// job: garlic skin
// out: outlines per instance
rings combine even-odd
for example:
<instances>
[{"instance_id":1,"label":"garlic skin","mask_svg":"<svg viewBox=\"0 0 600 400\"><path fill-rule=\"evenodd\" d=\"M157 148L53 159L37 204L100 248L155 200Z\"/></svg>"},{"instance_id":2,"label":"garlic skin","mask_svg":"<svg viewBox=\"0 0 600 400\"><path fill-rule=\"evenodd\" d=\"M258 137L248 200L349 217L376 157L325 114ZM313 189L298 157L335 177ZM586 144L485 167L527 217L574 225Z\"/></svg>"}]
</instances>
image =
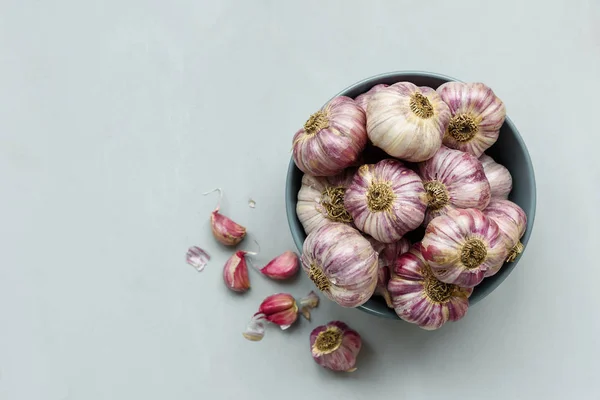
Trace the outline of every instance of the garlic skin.
<instances>
[{"instance_id":1,"label":"garlic skin","mask_svg":"<svg viewBox=\"0 0 600 400\"><path fill-rule=\"evenodd\" d=\"M508 200L497 199L493 199L484 211L484 215L496 222L500 230L504 234L509 252L506 261L513 262L516 258L524 249L520 239L525 232L527 225L527 217L524 211L516 204Z\"/></svg>"},{"instance_id":2,"label":"garlic skin","mask_svg":"<svg viewBox=\"0 0 600 400\"><path fill-rule=\"evenodd\" d=\"M419 174L423 182L427 195L427 209L424 221L426 227L434 217L443 215L456 208L475 208L483 211L491 199L491 189L480 161L470 154L442 146L432 158L418 165Z\"/></svg>"},{"instance_id":3,"label":"garlic skin","mask_svg":"<svg viewBox=\"0 0 600 400\"><path fill-rule=\"evenodd\" d=\"M441 145L443 136L450 119L450 110L434 89L426 87L419 87L409 82L399 82L372 94L367 104L367 135L374 145L382 149L390 155L407 161L416 162L425 161L434 155Z\"/></svg>"},{"instance_id":4,"label":"garlic skin","mask_svg":"<svg viewBox=\"0 0 600 400\"><path fill-rule=\"evenodd\" d=\"M346 191L344 202L345 207L352 217L357 228L383 243L390 243L401 239L403 235L416 228L423 222L426 205L426 196L422 181L417 174L396 160L387 159L374 164L369 164L361 166L355 175L352 183Z\"/></svg>"},{"instance_id":5,"label":"garlic skin","mask_svg":"<svg viewBox=\"0 0 600 400\"><path fill-rule=\"evenodd\" d=\"M212 211L210 219L212 233L217 240L224 245L229 246L234 246L240 243L244 238L246 234L246 228L238 224L229 218L219 213L220 206L223 196L223 192L221 188L218 188L202 194L205 196L215 192L219 192L219 199L216 208Z\"/></svg>"},{"instance_id":6,"label":"garlic skin","mask_svg":"<svg viewBox=\"0 0 600 400\"><path fill-rule=\"evenodd\" d=\"M236 292L246 292L250 287L250 282L249 280L247 263L245 258L247 254L255 254L247 251L237 251L228 259L224 266L223 273L224 282L228 288Z\"/></svg>"},{"instance_id":7,"label":"garlic skin","mask_svg":"<svg viewBox=\"0 0 600 400\"><path fill-rule=\"evenodd\" d=\"M338 174L348 167L356 163L365 147L367 142L367 137L365 128L366 120L364 111L349 97L341 96L333 99L319 111L310 116L303 128L298 131L293 138L293 158L297 167L305 173L314 176L330 176Z\"/></svg>"},{"instance_id":8,"label":"garlic skin","mask_svg":"<svg viewBox=\"0 0 600 400\"><path fill-rule=\"evenodd\" d=\"M323 226L309 234L304 243L301 259L303 269L316 286L326 297L344 307L356 307L363 304L370 298L374 291L377 283L378 255L373 249L370 243L356 230L346 225L338 223L332 223Z\"/></svg>"},{"instance_id":9,"label":"garlic skin","mask_svg":"<svg viewBox=\"0 0 600 400\"><path fill-rule=\"evenodd\" d=\"M380 91L385 88L389 87L389 85L385 84L380 84L373 86L370 90L356 97L355 100L356 104L366 113L368 103L372 95Z\"/></svg>"},{"instance_id":10,"label":"garlic skin","mask_svg":"<svg viewBox=\"0 0 600 400\"><path fill-rule=\"evenodd\" d=\"M317 294L312 290L308 295L300 300L300 311L304 318L310 321L311 317L310 310L317 307L319 303L319 298Z\"/></svg>"},{"instance_id":11,"label":"garlic skin","mask_svg":"<svg viewBox=\"0 0 600 400\"><path fill-rule=\"evenodd\" d=\"M407 239L403 238L396 242L386 244L378 241L371 237L367 237L373 248L378 254L378 276L377 285L374 294L383 297L388 307L393 309L392 299L388 290L388 284L396 261L400 255L406 252L410 249L411 245Z\"/></svg>"},{"instance_id":12,"label":"garlic skin","mask_svg":"<svg viewBox=\"0 0 600 400\"><path fill-rule=\"evenodd\" d=\"M323 367L334 371L351 372L356 371L356 358L362 346L362 341L360 335L343 322L339 321L332 321L327 324L316 328L310 333L310 343L311 351L314 361Z\"/></svg>"},{"instance_id":13,"label":"garlic skin","mask_svg":"<svg viewBox=\"0 0 600 400\"><path fill-rule=\"evenodd\" d=\"M303 176L301 189L298 193L298 199L296 207L296 213L305 230L306 234L310 234L314 230L326 224L333 222L345 223L350 225L352 222L352 217L347 211L344 206L344 198L347 188L351 183L356 172L356 168L348 168L339 174L331 177L316 177L306 174Z\"/></svg>"},{"instance_id":14,"label":"garlic skin","mask_svg":"<svg viewBox=\"0 0 600 400\"><path fill-rule=\"evenodd\" d=\"M491 189L491 198L503 199L507 199L512 189L512 177L507 168L497 162L491 157L483 153L479 159L482 164L483 169Z\"/></svg>"},{"instance_id":15,"label":"garlic skin","mask_svg":"<svg viewBox=\"0 0 600 400\"><path fill-rule=\"evenodd\" d=\"M270 261L267 265L260 269L261 273L275 280L284 280L293 277L299 271L299 263L297 254L291 251L287 251Z\"/></svg>"},{"instance_id":16,"label":"garlic skin","mask_svg":"<svg viewBox=\"0 0 600 400\"><path fill-rule=\"evenodd\" d=\"M447 127L443 142L448 147L470 153L477 157L481 156L483 152L495 143L499 135L499 131L505 120L506 112L504 104L489 87L482 83L447 82L439 87L437 91L442 99L449 107L452 116Z\"/></svg>"},{"instance_id":17,"label":"garlic skin","mask_svg":"<svg viewBox=\"0 0 600 400\"><path fill-rule=\"evenodd\" d=\"M400 318L408 322L413 323L426 330L433 330L438 329L449 321L457 321L466 315L469 305L468 299L472 292L473 288L463 288L453 284L442 283L433 274L430 267L423 257L421 251L421 244L417 243L410 250L399 257L394 268L394 273L388 285L388 289L391 296L394 310Z\"/></svg>"},{"instance_id":18,"label":"garlic skin","mask_svg":"<svg viewBox=\"0 0 600 400\"><path fill-rule=\"evenodd\" d=\"M186 262L190 265L194 267L198 272L202 272L208 263L210 259L210 255L206 251L201 248L197 246L193 246L188 249L186 256Z\"/></svg>"},{"instance_id":19,"label":"garlic skin","mask_svg":"<svg viewBox=\"0 0 600 400\"><path fill-rule=\"evenodd\" d=\"M445 215L433 219L427 227L422 243L421 249L423 257L428 263L435 277L443 282L455 284L462 287L470 288L476 286L486 277L491 276L498 272L507 256L508 251L504 236L495 222L476 209L456 209L450 211Z\"/></svg>"}]
</instances>

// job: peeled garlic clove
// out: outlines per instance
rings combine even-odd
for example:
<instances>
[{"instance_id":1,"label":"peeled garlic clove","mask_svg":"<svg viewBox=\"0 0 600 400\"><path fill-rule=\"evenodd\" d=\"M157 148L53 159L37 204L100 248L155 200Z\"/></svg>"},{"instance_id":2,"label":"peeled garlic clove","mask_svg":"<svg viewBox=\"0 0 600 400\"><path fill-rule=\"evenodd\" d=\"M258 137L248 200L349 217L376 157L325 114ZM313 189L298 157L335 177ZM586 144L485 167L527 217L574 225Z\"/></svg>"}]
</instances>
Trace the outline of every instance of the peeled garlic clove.
<instances>
[{"instance_id":1,"label":"peeled garlic clove","mask_svg":"<svg viewBox=\"0 0 600 400\"><path fill-rule=\"evenodd\" d=\"M379 84L374 86L369 90L369 91L358 96L355 99L356 104L366 113L368 103L373 94L374 94L380 91L385 88L389 87L389 85L385 84Z\"/></svg>"},{"instance_id":2,"label":"peeled garlic clove","mask_svg":"<svg viewBox=\"0 0 600 400\"><path fill-rule=\"evenodd\" d=\"M427 209L424 222L425 227L435 217L446 214L450 210L457 208L474 208L482 210L488 205L491 195L491 189L480 161L470 154L442 146L432 158L418 165L419 173L427 193Z\"/></svg>"},{"instance_id":3,"label":"peeled garlic clove","mask_svg":"<svg viewBox=\"0 0 600 400\"><path fill-rule=\"evenodd\" d=\"M444 283L435 278L428 264L421 254L421 244L417 243L408 252L401 255L398 259L388 286L389 292L392 298L393 307L398 316L405 321L416 324L422 328L428 330L438 329L448 321L457 321L466 315L469 305L468 299L472 292L473 288L463 288L453 284Z\"/></svg>"},{"instance_id":4,"label":"peeled garlic clove","mask_svg":"<svg viewBox=\"0 0 600 400\"><path fill-rule=\"evenodd\" d=\"M309 118L301 129L293 137L293 158L297 167L305 173L315 176L330 176L338 174L358 160L367 143L367 137L365 127L365 113L350 97L341 96L335 98Z\"/></svg>"},{"instance_id":5,"label":"peeled garlic clove","mask_svg":"<svg viewBox=\"0 0 600 400\"><path fill-rule=\"evenodd\" d=\"M527 217L524 211L516 204L508 200L493 199L484 211L485 215L496 222L500 230L504 234L509 252L506 261L511 262L515 260L518 255L522 252L524 248L520 240L525 232L527 225Z\"/></svg>"},{"instance_id":6,"label":"peeled garlic clove","mask_svg":"<svg viewBox=\"0 0 600 400\"><path fill-rule=\"evenodd\" d=\"M219 200L215 209L211 214L211 229L214 237L221 243L228 246L233 246L239 244L244 238L246 234L246 228L236 223L229 218L219 213L220 205L223 195L222 189L218 188L203 194L206 196L217 191L219 192Z\"/></svg>"},{"instance_id":7,"label":"peeled garlic clove","mask_svg":"<svg viewBox=\"0 0 600 400\"><path fill-rule=\"evenodd\" d=\"M406 167L399 161L388 159L375 164L369 164L361 166L355 176L352 183L346 191L344 202L345 207L352 217L357 228L383 243L390 243L398 240L406 233L416 228L423 222L426 205L425 191L421 180L417 174Z\"/></svg>"},{"instance_id":8,"label":"peeled garlic clove","mask_svg":"<svg viewBox=\"0 0 600 400\"><path fill-rule=\"evenodd\" d=\"M253 254L246 251L237 251L226 261L223 271L223 276L226 286L230 289L237 292L246 292L250 287L250 282L249 280L247 263L245 258L246 254Z\"/></svg>"},{"instance_id":9,"label":"peeled garlic clove","mask_svg":"<svg viewBox=\"0 0 600 400\"><path fill-rule=\"evenodd\" d=\"M477 157L481 156L483 152L495 143L499 135L499 131L505 119L506 111L503 103L488 86L482 83L447 82L439 87L437 91L443 100L449 107L452 116L449 122L443 142L446 146L472 154Z\"/></svg>"},{"instance_id":10,"label":"peeled garlic clove","mask_svg":"<svg viewBox=\"0 0 600 400\"><path fill-rule=\"evenodd\" d=\"M297 215L307 234L324 225L333 222L352 224L352 218L345 208L344 203L344 198L347 188L352 182L356 169L354 168L348 168L339 174L331 177L316 177L306 174L303 176L301 189L298 193L298 199L296 209Z\"/></svg>"},{"instance_id":11,"label":"peeled garlic clove","mask_svg":"<svg viewBox=\"0 0 600 400\"><path fill-rule=\"evenodd\" d=\"M491 189L491 198L507 199L512 189L512 177L507 168L500 164L495 162L493 158L485 154L478 158L482 165L483 169Z\"/></svg>"},{"instance_id":12,"label":"peeled garlic clove","mask_svg":"<svg viewBox=\"0 0 600 400\"><path fill-rule=\"evenodd\" d=\"M356 230L346 225L338 223L330 223L310 233L304 242L301 260L303 269L321 292L331 300L345 307L356 307L366 302L374 292L377 281L378 255L373 249L370 243Z\"/></svg>"},{"instance_id":13,"label":"peeled garlic clove","mask_svg":"<svg viewBox=\"0 0 600 400\"><path fill-rule=\"evenodd\" d=\"M308 295L300 300L300 307L302 315L305 319L310 320L311 317L310 310L317 307L319 303L319 297L312 290Z\"/></svg>"},{"instance_id":14,"label":"peeled garlic clove","mask_svg":"<svg viewBox=\"0 0 600 400\"><path fill-rule=\"evenodd\" d=\"M424 259L428 262L435 277L443 282L455 284L462 287L473 287L480 283L484 277L492 276L501 268L508 252L504 236L495 222L476 209L456 209L450 211L445 215L433 219L427 227L422 243L421 251Z\"/></svg>"},{"instance_id":15,"label":"peeled garlic clove","mask_svg":"<svg viewBox=\"0 0 600 400\"><path fill-rule=\"evenodd\" d=\"M264 315L265 320L280 326L283 330L288 328L296 321L298 313L298 307L294 298L294 297L286 293L277 293L264 299L259 308L258 312Z\"/></svg>"},{"instance_id":16,"label":"peeled garlic clove","mask_svg":"<svg viewBox=\"0 0 600 400\"><path fill-rule=\"evenodd\" d=\"M310 343L312 356L316 363L328 369L335 371L352 372L356 370L356 358L361 349L362 343L360 335L343 322L339 321L332 321L327 324L316 328L310 333Z\"/></svg>"},{"instance_id":17,"label":"peeled garlic clove","mask_svg":"<svg viewBox=\"0 0 600 400\"><path fill-rule=\"evenodd\" d=\"M407 161L416 162L424 161L432 157L442 144L442 139L450 118L450 112L448 107L433 89L426 87L418 87L409 82L398 82L373 94L368 101L367 110L367 135L374 145L384 150L390 155Z\"/></svg>"},{"instance_id":18,"label":"peeled garlic clove","mask_svg":"<svg viewBox=\"0 0 600 400\"><path fill-rule=\"evenodd\" d=\"M291 251L287 251L270 261L267 265L260 269L260 272L273 279L280 280L287 279L295 275L299 269L299 263L297 254Z\"/></svg>"}]
</instances>

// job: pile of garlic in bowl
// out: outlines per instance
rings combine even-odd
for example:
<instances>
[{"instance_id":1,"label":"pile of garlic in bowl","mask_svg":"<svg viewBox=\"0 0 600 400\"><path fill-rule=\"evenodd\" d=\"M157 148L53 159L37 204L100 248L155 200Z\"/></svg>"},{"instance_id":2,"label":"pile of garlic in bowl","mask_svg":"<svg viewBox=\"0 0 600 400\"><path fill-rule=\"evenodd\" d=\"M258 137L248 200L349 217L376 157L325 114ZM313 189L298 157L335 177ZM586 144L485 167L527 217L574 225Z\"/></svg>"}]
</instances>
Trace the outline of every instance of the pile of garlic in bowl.
<instances>
[{"instance_id":1,"label":"pile of garlic in bowl","mask_svg":"<svg viewBox=\"0 0 600 400\"><path fill-rule=\"evenodd\" d=\"M400 72L377 76L358 83L343 91L310 116L293 137L293 154L286 187L286 203L291 232L300 251L303 270L326 297L344 307L356 307L381 316L399 318L428 330L438 329L449 321L457 321L465 316L470 305L484 297L502 282L514 267L529 240L535 211L535 183L532 165L524 143L513 124L506 117L505 105L490 87L482 83L462 83L441 75L418 72Z\"/></svg>"}]
</instances>

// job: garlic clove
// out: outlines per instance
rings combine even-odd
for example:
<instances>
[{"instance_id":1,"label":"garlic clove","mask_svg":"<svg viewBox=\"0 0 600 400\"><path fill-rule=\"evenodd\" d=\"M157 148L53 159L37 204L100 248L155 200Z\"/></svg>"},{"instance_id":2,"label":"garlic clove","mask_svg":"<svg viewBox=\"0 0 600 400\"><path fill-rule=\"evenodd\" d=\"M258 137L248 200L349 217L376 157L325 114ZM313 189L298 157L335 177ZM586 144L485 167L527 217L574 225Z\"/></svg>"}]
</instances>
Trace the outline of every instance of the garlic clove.
<instances>
[{"instance_id":1,"label":"garlic clove","mask_svg":"<svg viewBox=\"0 0 600 400\"><path fill-rule=\"evenodd\" d=\"M394 268L394 272L388 284L388 289L392 299L393 307L399 317L408 322L416 324L426 330L438 329L447 322L459 320L466 314L469 305L468 298L471 294L473 289L463 288L453 284L444 283L436 279L421 252L421 244L417 243L410 250L399 257Z\"/></svg>"},{"instance_id":2,"label":"garlic clove","mask_svg":"<svg viewBox=\"0 0 600 400\"><path fill-rule=\"evenodd\" d=\"M317 307L319 303L319 298L317 294L312 290L308 295L300 300L300 307L301 313L305 319L310 321L311 317L310 310Z\"/></svg>"},{"instance_id":3,"label":"garlic clove","mask_svg":"<svg viewBox=\"0 0 600 400\"><path fill-rule=\"evenodd\" d=\"M213 236L221 243L227 246L233 246L239 244L244 238L246 234L246 228L238 224L229 218L219 213L220 205L223 195L222 189L218 188L203 194L208 195L216 191L219 191L219 201L214 211L212 211L210 220Z\"/></svg>"},{"instance_id":4,"label":"garlic clove","mask_svg":"<svg viewBox=\"0 0 600 400\"><path fill-rule=\"evenodd\" d=\"M287 251L282 254L271 261L264 267L260 269L260 272L273 279L280 280L291 278L293 276L299 271L299 262L297 254L291 251Z\"/></svg>"},{"instance_id":5,"label":"garlic clove","mask_svg":"<svg viewBox=\"0 0 600 400\"><path fill-rule=\"evenodd\" d=\"M269 296L264 299L259 308L259 313L264 314L266 320L275 324L279 325L282 329L286 329L296 321L298 313L298 307L294 298L294 297L286 293L280 293Z\"/></svg>"},{"instance_id":6,"label":"garlic clove","mask_svg":"<svg viewBox=\"0 0 600 400\"><path fill-rule=\"evenodd\" d=\"M508 200L497 199L493 199L484 211L486 216L495 221L505 238L507 247L509 252L505 261L513 262L516 258L524 249L520 239L525 232L527 225L527 217L524 211L516 204Z\"/></svg>"},{"instance_id":7,"label":"garlic clove","mask_svg":"<svg viewBox=\"0 0 600 400\"><path fill-rule=\"evenodd\" d=\"M376 288L373 295L379 295L385 300L386 304L389 308L393 308L392 300L389 292L387 288L390 278L390 271L388 267L378 267L378 279Z\"/></svg>"},{"instance_id":8,"label":"garlic clove","mask_svg":"<svg viewBox=\"0 0 600 400\"><path fill-rule=\"evenodd\" d=\"M310 335L310 341L311 351L314 361L323 367L334 371L351 372L356 371L356 358L361 349L362 343L360 335L343 322L339 321L332 321L325 325L315 328Z\"/></svg>"},{"instance_id":9,"label":"garlic clove","mask_svg":"<svg viewBox=\"0 0 600 400\"><path fill-rule=\"evenodd\" d=\"M245 260L246 254L255 254L245 251L237 251L226 261L223 271L223 276L226 286L230 289L237 292L245 292L250 288L250 284L246 259Z\"/></svg>"},{"instance_id":10,"label":"garlic clove","mask_svg":"<svg viewBox=\"0 0 600 400\"><path fill-rule=\"evenodd\" d=\"M477 157L481 156L483 152L495 143L499 135L499 131L506 117L506 111L503 103L488 86L482 83L447 82L439 87L437 91L442 99L449 107L451 115L443 140L444 145L472 154Z\"/></svg>"},{"instance_id":11,"label":"garlic clove","mask_svg":"<svg viewBox=\"0 0 600 400\"><path fill-rule=\"evenodd\" d=\"M494 275L501 267L508 254L505 237L501 232L497 224L477 209L457 209L449 212L445 215L433 219L427 227L422 242L421 250L423 257L428 263L435 277L445 283L450 283L463 287L471 288L480 283L486 277Z\"/></svg>"},{"instance_id":12,"label":"garlic clove","mask_svg":"<svg viewBox=\"0 0 600 400\"><path fill-rule=\"evenodd\" d=\"M254 341L260 341L264 337L265 331L265 322L264 324L265 319L263 314L257 313L253 317L248 324L245 331L244 330L243 335L247 340Z\"/></svg>"},{"instance_id":13,"label":"garlic clove","mask_svg":"<svg viewBox=\"0 0 600 400\"><path fill-rule=\"evenodd\" d=\"M482 165L486 177L490 185L491 193L491 198L507 199L512 189L512 177L507 168L497 162L491 157L485 154L478 158Z\"/></svg>"},{"instance_id":14,"label":"garlic clove","mask_svg":"<svg viewBox=\"0 0 600 400\"><path fill-rule=\"evenodd\" d=\"M202 272L210 260L210 256L207 252L197 246L193 246L188 249L186 256L187 263L195 268L198 272Z\"/></svg>"},{"instance_id":15,"label":"garlic clove","mask_svg":"<svg viewBox=\"0 0 600 400\"><path fill-rule=\"evenodd\" d=\"M330 176L338 174L346 168L355 164L360 157L367 143L365 112L349 97L341 96L333 99L320 110L309 117L303 128L296 132L293 139L293 158L296 165L302 172L315 176Z\"/></svg>"}]
</instances>

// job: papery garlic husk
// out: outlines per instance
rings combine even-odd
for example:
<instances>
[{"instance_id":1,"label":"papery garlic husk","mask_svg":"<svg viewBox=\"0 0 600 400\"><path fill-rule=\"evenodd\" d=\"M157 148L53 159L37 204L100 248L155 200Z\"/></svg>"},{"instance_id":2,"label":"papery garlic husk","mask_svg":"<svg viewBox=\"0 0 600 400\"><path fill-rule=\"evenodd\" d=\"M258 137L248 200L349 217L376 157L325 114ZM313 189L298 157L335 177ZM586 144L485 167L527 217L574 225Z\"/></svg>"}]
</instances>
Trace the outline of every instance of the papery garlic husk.
<instances>
[{"instance_id":1,"label":"papery garlic husk","mask_svg":"<svg viewBox=\"0 0 600 400\"><path fill-rule=\"evenodd\" d=\"M447 82L439 87L437 91L443 100L449 107L452 116L449 122L443 142L446 146L466 152L478 157L487 149L495 143L499 135L499 131L506 117L506 111L503 103L488 86L482 83Z\"/></svg>"},{"instance_id":2,"label":"papery garlic husk","mask_svg":"<svg viewBox=\"0 0 600 400\"><path fill-rule=\"evenodd\" d=\"M247 262L245 258L247 254L253 255L254 253L243 251L237 251L228 259L224 266L223 273L224 282L229 289L238 292L245 292L250 288L250 284L248 272Z\"/></svg>"},{"instance_id":3,"label":"papery garlic husk","mask_svg":"<svg viewBox=\"0 0 600 400\"><path fill-rule=\"evenodd\" d=\"M424 221L425 227L435 217L446 214L450 210L458 208L474 208L482 210L488 205L491 195L491 190L480 161L470 154L442 146L432 158L418 165L419 173L427 194L427 209Z\"/></svg>"},{"instance_id":4,"label":"papery garlic husk","mask_svg":"<svg viewBox=\"0 0 600 400\"><path fill-rule=\"evenodd\" d=\"M493 199L484 211L485 215L496 222L500 230L505 236L506 241L509 252L506 261L513 262L516 258L524 249L520 239L525 232L527 225L527 217L523 209L516 204L508 200Z\"/></svg>"},{"instance_id":5,"label":"papery garlic husk","mask_svg":"<svg viewBox=\"0 0 600 400\"><path fill-rule=\"evenodd\" d=\"M298 255L291 251L286 251L272 260L260 270L261 273L275 280L284 280L293 277L299 271L299 266Z\"/></svg>"},{"instance_id":6,"label":"papery garlic husk","mask_svg":"<svg viewBox=\"0 0 600 400\"><path fill-rule=\"evenodd\" d=\"M407 161L416 162L424 161L432 157L442 144L442 139L450 118L450 112L448 107L433 89L426 87L418 87L409 82L398 82L371 95L367 107L367 130L368 136L375 146L383 149L390 155Z\"/></svg>"},{"instance_id":7,"label":"papery garlic husk","mask_svg":"<svg viewBox=\"0 0 600 400\"><path fill-rule=\"evenodd\" d=\"M346 191L344 202L345 207L352 217L357 228L383 243L390 243L398 240L406 233L418 227L423 221L426 205L426 196L422 181L417 174L396 160L387 159L374 164L369 164L361 166L355 175L352 183Z\"/></svg>"},{"instance_id":8,"label":"papery garlic husk","mask_svg":"<svg viewBox=\"0 0 600 400\"><path fill-rule=\"evenodd\" d=\"M367 143L367 137L365 127L366 121L364 111L349 97L341 96L335 98L309 118L302 128L293 137L293 158L297 167L305 173L315 176L330 176L338 174L348 167L354 165L359 158Z\"/></svg>"},{"instance_id":9,"label":"papery garlic husk","mask_svg":"<svg viewBox=\"0 0 600 400\"><path fill-rule=\"evenodd\" d=\"M374 292L377 281L378 255L373 249L370 243L356 230L346 225L338 223L330 223L310 233L304 242L301 260L303 269L319 290L324 293L326 297L344 307L356 307L366 302Z\"/></svg>"},{"instance_id":10,"label":"papery garlic husk","mask_svg":"<svg viewBox=\"0 0 600 400\"><path fill-rule=\"evenodd\" d=\"M388 285L392 271L398 257L410 249L411 243L405 238L403 238L398 241L391 243L382 243L371 237L367 237L374 249L378 254L378 276L377 285L374 294L383 297L388 307L393 308L391 296L388 291Z\"/></svg>"},{"instance_id":11,"label":"papery garlic husk","mask_svg":"<svg viewBox=\"0 0 600 400\"><path fill-rule=\"evenodd\" d=\"M424 259L428 262L434 275L442 282L455 284L462 287L474 287L485 278L496 274L503 264L508 252L504 236L495 222L476 209L456 209L450 211L445 215L433 219L427 227L422 242L421 250Z\"/></svg>"},{"instance_id":12,"label":"papery garlic husk","mask_svg":"<svg viewBox=\"0 0 600 400\"><path fill-rule=\"evenodd\" d=\"M223 191L219 188L214 189L214 190L204 193L205 196L218 190L220 196L219 201L214 211L212 211L210 220L213 236L221 243L227 246L234 246L240 243L246 235L246 228L238 224L229 218L223 215L219 212L220 208L220 203L223 196Z\"/></svg>"},{"instance_id":13,"label":"papery garlic husk","mask_svg":"<svg viewBox=\"0 0 600 400\"><path fill-rule=\"evenodd\" d=\"M252 318L248 324L244 332L243 331L243 335L247 340L254 341L259 341L263 339L265 332L265 326L266 320L264 314L256 313Z\"/></svg>"},{"instance_id":14,"label":"papery garlic husk","mask_svg":"<svg viewBox=\"0 0 600 400\"><path fill-rule=\"evenodd\" d=\"M334 371L351 372L356 371L356 359L362 345L362 341L360 335L343 322L339 321L332 321L327 324L316 328L310 333L310 343L312 356L316 363L326 368Z\"/></svg>"},{"instance_id":15,"label":"papery garlic husk","mask_svg":"<svg viewBox=\"0 0 600 400\"><path fill-rule=\"evenodd\" d=\"M266 297L259 307L258 314L263 314L266 320L279 326L283 330L287 329L296 321L298 314L298 307L296 301L293 296L287 293L279 293Z\"/></svg>"},{"instance_id":16,"label":"papery garlic husk","mask_svg":"<svg viewBox=\"0 0 600 400\"><path fill-rule=\"evenodd\" d=\"M300 311L304 318L310 321L311 317L310 310L317 307L319 303L319 298L317 294L312 290L308 295L300 300Z\"/></svg>"},{"instance_id":17,"label":"papery garlic husk","mask_svg":"<svg viewBox=\"0 0 600 400\"><path fill-rule=\"evenodd\" d=\"M398 257L392 276L388 285L388 289L392 298L393 307L400 318L408 322L416 324L422 328L428 330L438 329L448 321L457 321L466 315L469 305L468 299L472 292L473 288L463 288L456 285L442 282L433 275L430 267L421 254L421 244L417 243L407 252Z\"/></svg>"},{"instance_id":18,"label":"papery garlic husk","mask_svg":"<svg viewBox=\"0 0 600 400\"><path fill-rule=\"evenodd\" d=\"M210 255L206 251L201 248L197 246L193 246L188 249L186 256L186 262L190 265L194 267L198 272L202 272L210 259Z\"/></svg>"},{"instance_id":19,"label":"papery garlic husk","mask_svg":"<svg viewBox=\"0 0 600 400\"><path fill-rule=\"evenodd\" d=\"M380 84L373 86L370 90L356 97L355 100L356 104L366 113L368 103L372 95L380 91L385 88L389 87L389 85L385 84Z\"/></svg>"},{"instance_id":20,"label":"papery garlic husk","mask_svg":"<svg viewBox=\"0 0 600 400\"><path fill-rule=\"evenodd\" d=\"M498 163L491 157L485 154L478 158L482 164L486 177L490 185L491 193L491 198L507 199L512 189L512 177L508 169L502 165Z\"/></svg>"},{"instance_id":21,"label":"papery garlic husk","mask_svg":"<svg viewBox=\"0 0 600 400\"><path fill-rule=\"evenodd\" d=\"M351 224L353 219L344 207L344 198L347 187L351 184L356 170L355 168L349 168L337 175L329 177L316 177L306 174L302 177L302 185L298 195L296 210L297 215L304 228L306 234L310 234L314 230L330 222L337 222Z\"/></svg>"}]
</instances>

